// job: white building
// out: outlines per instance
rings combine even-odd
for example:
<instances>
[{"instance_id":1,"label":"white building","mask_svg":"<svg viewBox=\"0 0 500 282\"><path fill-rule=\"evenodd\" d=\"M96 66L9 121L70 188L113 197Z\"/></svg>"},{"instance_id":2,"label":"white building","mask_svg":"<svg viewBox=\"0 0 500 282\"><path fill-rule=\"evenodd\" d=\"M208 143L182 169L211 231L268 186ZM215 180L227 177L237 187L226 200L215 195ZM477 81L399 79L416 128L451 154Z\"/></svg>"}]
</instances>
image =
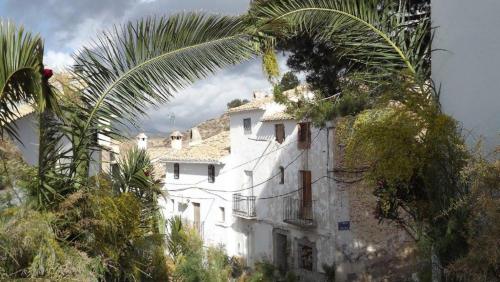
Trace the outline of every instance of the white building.
<instances>
[{"instance_id":1,"label":"white building","mask_svg":"<svg viewBox=\"0 0 500 282\"><path fill-rule=\"evenodd\" d=\"M200 142L194 142L184 147L170 148L163 160L166 166L165 188L169 195L168 201L163 203L166 216L178 215L194 224L208 245L224 245L228 255L242 256L251 267L257 261L272 262L283 271L292 270L306 281L316 281L322 277L318 272L323 272L322 264L333 265L335 255L337 220L341 213L334 214L334 182L329 175L333 169L329 145L333 128L318 129L307 122L299 123L284 113L284 106L275 103L272 96L259 96L249 103L230 110L230 129ZM177 138L178 134L171 137Z\"/></svg>"},{"instance_id":2,"label":"white building","mask_svg":"<svg viewBox=\"0 0 500 282\"><path fill-rule=\"evenodd\" d=\"M38 165L39 151L39 125L38 116L34 108L28 104L23 104L17 107L16 118L10 122L16 130L17 138L11 137L12 140L20 152L23 159L27 164L34 166ZM109 152L100 150L96 150L92 155L92 161L90 162L89 175L95 175L104 170L109 170ZM98 134L97 138L100 146L106 147L112 150L116 150L110 138L102 135L103 134ZM62 138L60 146L61 150L65 151L71 149L71 142L66 138Z\"/></svg>"}]
</instances>

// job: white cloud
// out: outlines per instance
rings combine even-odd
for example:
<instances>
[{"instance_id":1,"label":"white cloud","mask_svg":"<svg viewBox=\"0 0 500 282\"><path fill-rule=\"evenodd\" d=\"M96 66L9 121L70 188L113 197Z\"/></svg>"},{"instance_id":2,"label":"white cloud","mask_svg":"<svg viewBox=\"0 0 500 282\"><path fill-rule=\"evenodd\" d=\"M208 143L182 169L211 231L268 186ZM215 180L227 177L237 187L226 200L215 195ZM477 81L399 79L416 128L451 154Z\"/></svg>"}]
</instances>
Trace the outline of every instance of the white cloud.
<instances>
[{"instance_id":1,"label":"white cloud","mask_svg":"<svg viewBox=\"0 0 500 282\"><path fill-rule=\"evenodd\" d=\"M49 68L53 69L57 71L61 71L68 67L74 63L74 61L70 54L62 52L58 52L50 50L45 54L44 59L44 65L48 68Z\"/></svg>"}]
</instances>

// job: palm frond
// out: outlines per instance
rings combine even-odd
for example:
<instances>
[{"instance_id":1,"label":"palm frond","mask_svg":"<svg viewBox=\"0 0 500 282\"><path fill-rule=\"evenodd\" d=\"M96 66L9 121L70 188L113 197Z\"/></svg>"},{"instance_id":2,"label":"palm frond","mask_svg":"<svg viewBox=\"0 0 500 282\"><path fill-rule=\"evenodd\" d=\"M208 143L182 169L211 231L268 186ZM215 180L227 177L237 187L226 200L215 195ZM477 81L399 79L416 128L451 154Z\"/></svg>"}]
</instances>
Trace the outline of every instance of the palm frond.
<instances>
[{"instance_id":1,"label":"palm frond","mask_svg":"<svg viewBox=\"0 0 500 282\"><path fill-rule=\"evenodd\" d=\"M102 34L92 46L83 49L75 58L74 75L86 87L82 93L79 117L83 122L76 133L79 144L74 144L74 158L81 159L95 145L89 141L96 132L108 137L119 138L120 128L129 124L136 125L136 121L151 107L167 101L176 92L190 85L198 79L204 78L220 69L249 59L256 54L256 49L248 38L245 22L240 17L209 16L202 14L189 13L168 17L147 18L115 28Z\"/></svg>"},{"instance_id":2,"label":"palm frond","mask_svg":"<svg viewBox=\"0 0 500 282\"><path fill-rule=\"evenodd\" d=\"M123 120L134 123L150 107L167 101L177 91L222 68L251 58L255 53L252 45L247 38L245 25L240 18L232 17L212 16L190 13L170 17L148 18L120 27L116 27L111 31L102 34L92 47L83 49L76 57L75 73L79 79L85 83L87 88L83 95L86 128L97 126L103 119L110 123L109 132L113 132L114 124L123 124Z\"/></svg>"},{"instance_id":3,"label":"palm frond","mask_svg":"<svg viewBox=\"0 0 500 282\"><path fill-rule=\"evenodd\" d=\"M411 21L407 16L405 6L401 6L391 1L369 0L277 0L253 5L249 14L254 23L265 33L280 37L291 36L305 32L313 36L317 39L331 43L337 50L339 54L357 65L361 65L364 73L372 75L389 77L396 73L404 72L413 76L428 74L430 64L426 63L428 59L430 51L429 29L430 23L428 15L424 14L417 21Z\"/></svg>"},{"instance_id":4,"label":"palm frond","mask_svg":"<svg viewBox=\"0 0 500 282\"><path fill-rule=\"evenodd\" d=\"M41 72L43 68L42 62L43 50L43 44L40 37L25 31L23 27L19 27L10 22L5 22L0 20L0 123L0 137L5 132L14 137L17 137L16 130L11 121L16 119L18 115L18 106L22 103L30 103L38 102L41 84Z\"/></svg>"}]
</instances>

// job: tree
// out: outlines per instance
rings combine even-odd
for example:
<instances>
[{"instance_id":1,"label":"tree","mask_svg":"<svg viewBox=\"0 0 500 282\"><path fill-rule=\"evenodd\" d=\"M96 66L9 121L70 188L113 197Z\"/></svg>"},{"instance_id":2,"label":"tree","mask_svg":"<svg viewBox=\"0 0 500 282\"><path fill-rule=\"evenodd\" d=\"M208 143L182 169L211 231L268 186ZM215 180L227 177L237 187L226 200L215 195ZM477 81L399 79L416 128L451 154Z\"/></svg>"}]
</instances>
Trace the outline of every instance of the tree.
<instances>
[{"instance_id":1,"label":"tree","mask_svg":"<svg viewBox=\"0 0 500 282\"><path fill-rule=\"evenodd\" d=\"M284 74L280 82L280 86L282 91L285 91L296 88L298 85L299 87L300 82L296 75L292 72L288 72Z\"/></svg>"},{"instance_id":2,"label":"tree","mask_svg":"<svg viewBox=\"0 0 500 282\"><path fill-rule=\"evenodd\" d=\"M230 109L235 108L248 103L250 101L246 99L235 99L228 103L227 104L227 108Z\"/></svg>"}]
</instances>

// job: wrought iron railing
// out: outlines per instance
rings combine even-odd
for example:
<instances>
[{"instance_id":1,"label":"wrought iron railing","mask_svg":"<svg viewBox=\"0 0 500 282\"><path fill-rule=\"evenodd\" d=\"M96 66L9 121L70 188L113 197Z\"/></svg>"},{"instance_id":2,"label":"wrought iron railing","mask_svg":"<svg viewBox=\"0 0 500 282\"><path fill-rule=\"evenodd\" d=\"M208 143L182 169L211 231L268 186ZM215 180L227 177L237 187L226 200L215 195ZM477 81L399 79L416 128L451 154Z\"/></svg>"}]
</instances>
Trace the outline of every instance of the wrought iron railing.
<instances>
[{"instance_id":1,"label":"wrought iron railing","mask_svg":"<svg viewBox=\"0 0 500 282\"><path fill-rule=\"evenodd\" d=\"M288 196L283 198L283 221L287 223L305 227L315 227L317 222L315 207L315 201L305 201L294 196Z\"/></svg>"},{"instance_id":2,"label":"wrought iron railing","mask_svg":"<svg viewBox=\"0 0 500 282\"><path fill-rule=\"evenodd\" d=\"M234 215L247 218L255 218L256 216L255 204L256 198L255 196L244 196L240 194L233 194L233 215Z\"/></svg>"}]
</instances>

